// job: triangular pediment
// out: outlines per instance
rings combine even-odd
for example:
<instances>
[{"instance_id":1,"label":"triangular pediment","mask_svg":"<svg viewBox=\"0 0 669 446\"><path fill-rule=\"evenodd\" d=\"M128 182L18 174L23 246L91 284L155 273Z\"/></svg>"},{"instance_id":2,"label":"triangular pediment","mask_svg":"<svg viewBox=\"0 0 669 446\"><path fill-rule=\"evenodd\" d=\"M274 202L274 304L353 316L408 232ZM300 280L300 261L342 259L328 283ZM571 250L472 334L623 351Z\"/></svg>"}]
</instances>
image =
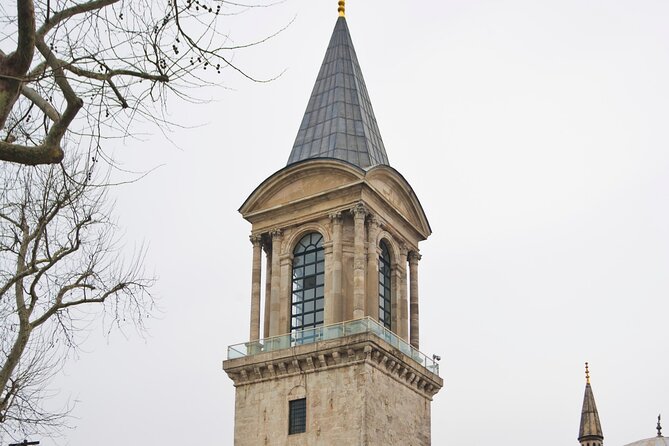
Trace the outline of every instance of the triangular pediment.
<instances>
[{"instance_id":1,"label":"triangular pediment","mask_svg":"<svg viewBox=\"0 0 669 446\"><path fill-rule=\"evenodd\" d=\"M324 214L348 208L361 201L365 203L387 217L389 221L400 221L415 232L421 240L427 238L432 231L419 201L408 182L392 167L381 165L365 170L346 162L330 159L314 159L291 165L275 173L266 180L252 193L239 210L247 220L262 227L279 224L306 215Z\"/></svg>"},{"instance_id":2,"label":"triangular pediment","mask_svg":"<svg viewBox=\"0 0 669 446\"><path fill-rule=\"evenodd\" d=\"M367 171L365 178L366 183L384 199L388 204L392 208L398 213L426 239L431 233L431 229L428 221L421 204L409 183L404 178L398 171L389 166L378 165L372 168Z\"/></svg>"}]
</instances>

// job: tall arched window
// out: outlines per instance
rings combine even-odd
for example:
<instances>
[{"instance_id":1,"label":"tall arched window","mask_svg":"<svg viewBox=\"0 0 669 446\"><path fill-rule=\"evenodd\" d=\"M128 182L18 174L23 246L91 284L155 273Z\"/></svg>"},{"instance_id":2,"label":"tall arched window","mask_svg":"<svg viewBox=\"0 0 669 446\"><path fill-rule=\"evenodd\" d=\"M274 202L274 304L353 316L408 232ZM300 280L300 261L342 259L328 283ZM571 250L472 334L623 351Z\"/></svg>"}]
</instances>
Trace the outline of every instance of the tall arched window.
<instances>
[{"instance_id":1,"label":"tall arched window","mask_svg":"<svg viewBox=\"0 0 669 446\"><path fill-rule=\"evenodd\" d=\"M318 233L310 233L303 237L298 243L293 252L292 289L291 331L295 331L322 325L324 320L324 259L323 236Z\"/></svg>"},{"instance_id":2,"label":"tall arched window","mask_svg":"<svg viewBox=\"0 0 669 446\"><path fill-rule=\"evenodd\" d=\"M391 283L391 266L390 253L387 245L385 241L381 241L380 245L381 249L381 253L379 257L379 310L378 312L379 322L383 324L386 328L391 329L391 295L392 290Z\"/></svg>"}]
</instances>

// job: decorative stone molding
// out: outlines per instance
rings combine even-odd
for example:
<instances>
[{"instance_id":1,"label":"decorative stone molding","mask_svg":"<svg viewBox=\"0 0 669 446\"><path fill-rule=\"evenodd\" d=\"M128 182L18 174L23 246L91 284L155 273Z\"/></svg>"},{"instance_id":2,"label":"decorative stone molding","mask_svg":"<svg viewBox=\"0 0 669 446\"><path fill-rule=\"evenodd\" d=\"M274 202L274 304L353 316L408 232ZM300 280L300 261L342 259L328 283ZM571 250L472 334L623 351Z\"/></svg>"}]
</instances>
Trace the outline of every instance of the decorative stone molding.
<instances>
[{"instance_id":1,"label":"decorative stone molding","mask_svg":"<svg viewBox=\"0 0 669 446\"><path fill-rule=\"evenodd\" d=\"M295 255L291 252L287 252L289 253L284 253L279 255L280 264L283 265L289 262L292 266L292 262Z\"/></svg>"},{"instance_id":2,"label":"decorative stone molding","mask_svg":"<svg viewBox=\"0 0 669 446\"><path fill-rule=\"evenodd\" d=\"M351 210L351 213L357 218L364 218L368 215L370 214L370 213L368 209L362 202L358 202Z\"/></svg>"},{"instance_id":3,"label":"decorative stone molding","mask_svg":"<svg viewBox=\"0 0 669 446\"><path fill-rule=\"evenodd\" d=\"M383 230L387 230L388 226L388 224L384 219L377 215L376 214L373 218L375 222L376 226L377 224L379 228Z\"/></svg>"},{"instance_id":4,"label":"decorative stone molding","mask_svg":"<svg viewBox=\"0 0 669 446\"><path fill-rule=\"evenodd\" d=\"M324 246L331 242L332 242L332 228L327 224L323 224L318 221L309 221L300 224L294 225L289 229L284 229L282 238L283 244L282 250L283 248L284 253L289 253L292 255L294 248L301 239L306 235L313 232L322 235Z\"/></svg>"},{"instance_id":5,"label":"decorative stone molding","mask_svg":"<svg viewBox=\"0 0 669 446\"><path fill-rule=\"evenodd\" d=\"M341 211L337 211L329 214L329 218L331 219L332 223L341 223L343 216Z\"/></svg>"},{"instance_id":6,"label":"decorative stone molding","mask_svg":"<svg viewBox=\"0 0 669 446\"><path fill-rule=\"evenodd\" d=\"M368 364L402 384L430 399L443 387L443 380L412 359L371 333L364 333L343 338L318 342L252 356L224 361L224 369L237 386L241 386L308 373L318 373L341 367Z\"/></svg>"}]
</instances>

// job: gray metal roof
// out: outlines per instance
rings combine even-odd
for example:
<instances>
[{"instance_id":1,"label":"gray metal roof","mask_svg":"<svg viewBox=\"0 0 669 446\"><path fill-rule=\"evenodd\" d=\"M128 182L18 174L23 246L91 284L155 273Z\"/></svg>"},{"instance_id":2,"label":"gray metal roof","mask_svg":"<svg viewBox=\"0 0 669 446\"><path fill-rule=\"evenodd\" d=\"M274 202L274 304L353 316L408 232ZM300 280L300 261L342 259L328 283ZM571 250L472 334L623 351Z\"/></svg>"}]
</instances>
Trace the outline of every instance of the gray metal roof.
<instances>
[{"instance_id":1,"label":"gray metal roof","mask_svg":"<svg viewBox=\"0 0 669 446\"><path fill-rule=\"evenodd\" d=\"M584 396L579 433L579 441L599 439L599 440L603 440L603 434L597 408L595 402L594 395L589 381L586 385Z\"/></svg>"},{"instance_id":2,"label":"gray metal roof","mask_svg":"<svg viewBox=\"0 0 669 446\"><path fill-rule=\"evenodd\" d=\"M292 150L287 165L311 158L334 158L346 161L363 168L381 164L389 165L387 156L353 45L345 18L339 16Z\"/></svg>"},{"instance_id":3,"label":"gray metal roof","mask_svg":"<svg viewBox=\"0 0 669 446\"><path fill-rule=\"evenodd\" d=\"M654 437L625 445L628 446L669 446L669 438L663 437Z\"/></svg>"}]
</instances>

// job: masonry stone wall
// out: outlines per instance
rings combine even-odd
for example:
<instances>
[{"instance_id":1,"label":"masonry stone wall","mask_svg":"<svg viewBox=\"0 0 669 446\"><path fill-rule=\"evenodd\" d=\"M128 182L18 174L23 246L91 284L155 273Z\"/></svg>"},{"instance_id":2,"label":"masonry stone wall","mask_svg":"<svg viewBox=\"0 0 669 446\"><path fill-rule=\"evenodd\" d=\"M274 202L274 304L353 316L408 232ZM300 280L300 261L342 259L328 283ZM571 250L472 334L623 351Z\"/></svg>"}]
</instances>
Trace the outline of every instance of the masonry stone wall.
<instances>
[{"instance_id":1,"label":"masonry stone wall","mask_svg":"<svg viewBox=\"0 0 669 446\"><path fill-rule=\"evenodd\" d=\"M393 377L382 371L368 366L369 371L366 375L367 383L365 387L366 399L366 409L365 413L366 427L366 440L363 444L371 446L380 445L426 446L431 444L430 421L431 417L430 400L419 394L409 387L398 383Z\"/></svg>"},{"instance_id":2,"label":"masonry stone wall","mask_svg":"<svg viewBox=\"0 0 669 446\"><path fill-rule=\"evenodd\" d=\"M332 445L363 446L426 446L430 444L430 399L394 378L392 374L383 371L366 362L347 365L264 381L237 387L235 410L235 446L328 446ZM307 396L307 432L300 434L288 435L288 400Z\"/></svg>"}]
</instances>

